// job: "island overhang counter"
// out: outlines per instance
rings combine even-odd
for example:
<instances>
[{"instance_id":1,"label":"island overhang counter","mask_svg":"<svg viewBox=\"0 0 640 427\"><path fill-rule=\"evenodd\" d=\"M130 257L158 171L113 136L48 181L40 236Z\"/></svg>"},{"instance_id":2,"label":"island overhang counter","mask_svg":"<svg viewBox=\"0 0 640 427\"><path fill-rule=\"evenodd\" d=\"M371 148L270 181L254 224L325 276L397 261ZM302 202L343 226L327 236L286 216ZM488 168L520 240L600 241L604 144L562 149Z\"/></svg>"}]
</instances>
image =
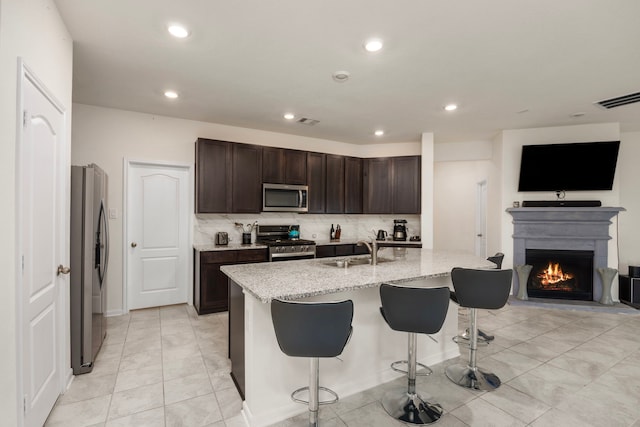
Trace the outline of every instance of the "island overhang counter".
<instances>
[{"instance_id":1,"label":"island overhang counter","mask_svg":"<svg viewBox=\"0 0 640 427\"><path fill-rule=\"evenodd\" d=\"M353 333L340 358L320 359L320 384L337 392L341 398L363 391L403 375L390 369L391 362L407 359L407 334L390 330L380 314L379 284L385 283L418 285L423 287L451 286L450 273L454 267L479 268L494 268L494 264L480 257L467 253L407 248L385 248L378 251L378 265L357 265L337 266L344 258L334 258L223 266L220 270L229 277L229 354L231 361L231 375L244 400L242 414L251 427L267 426L306 411L307 407L290 401L291 392L308 384L308 359L289 357L282 353L277 343L271 319L270 300L277 299L311 301L335 301L349 299L354 301ZM451 339L458 333L457 306L453 302L440 332L430 338L419 334L417 352L419 362L428 366L459 356L459 348Z\"/></svg>"}]
</instances>

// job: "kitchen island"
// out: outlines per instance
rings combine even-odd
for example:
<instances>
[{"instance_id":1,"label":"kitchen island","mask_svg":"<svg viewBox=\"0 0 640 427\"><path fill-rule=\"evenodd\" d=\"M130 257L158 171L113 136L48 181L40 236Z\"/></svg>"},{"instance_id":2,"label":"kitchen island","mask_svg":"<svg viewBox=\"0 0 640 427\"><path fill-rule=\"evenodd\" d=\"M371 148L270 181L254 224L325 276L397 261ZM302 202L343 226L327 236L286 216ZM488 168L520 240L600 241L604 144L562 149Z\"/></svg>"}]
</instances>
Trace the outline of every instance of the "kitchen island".
<instances>
[{"instance_id":1,"label":"kitchen island","mask_svg":"<svg viewBox=\"0 0 640 427\"><path fill-rule=\"evenodd\" d=\"M336 391L342 398L391 380L401 375L390 368L392 362L407 359L407 334L393 331L386 325L379 312L380 301L378 288L381 283L406 283L418 280L425 287L450 286L450 272L453 267L492 268L495 264L467 253L447 252L408 248L382 248L378 254L378 265L373 266L361 261L358 265L346 263L347 267L338 267L345 258L335 258L223 266L220 270L229 277L229 342L232 367L232 377L244 399L243 415L251 427L266 426L306 411L306 406L291 401L290 395L293 390L308 384L308 359L285 356L279 348L272 325L269 302L273 299L312 301L331 301L351 299L354 303L353 334L340 358L320 359L320 384ZM458 346L450 339L458 333L456 305L452 303L442 330L433 336L437 343L422 334L418 338L418 361L429 366L460 355ZM366 256L357 256L352 258L362 260Z\"/></svg>"}]
</instances>

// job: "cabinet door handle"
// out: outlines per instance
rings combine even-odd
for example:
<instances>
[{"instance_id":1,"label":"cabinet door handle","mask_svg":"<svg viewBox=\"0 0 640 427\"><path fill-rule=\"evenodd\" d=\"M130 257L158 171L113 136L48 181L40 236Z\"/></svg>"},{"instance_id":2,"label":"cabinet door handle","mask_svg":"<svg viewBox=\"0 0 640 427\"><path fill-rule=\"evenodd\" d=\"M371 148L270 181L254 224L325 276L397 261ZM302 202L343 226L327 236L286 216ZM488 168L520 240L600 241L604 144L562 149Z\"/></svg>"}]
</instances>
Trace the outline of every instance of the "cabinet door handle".
<instances>
[{"instance_id":1,"label":"cabinet door handle","mask_svg":"<svg viewBox=\"0 0 640 427\"><path fill-rule=\"evenodd\" d=\"M132 248L136 248L137 247L137 243L136 242L132 242L131 245Z\"/></svg>"}]
</instances>

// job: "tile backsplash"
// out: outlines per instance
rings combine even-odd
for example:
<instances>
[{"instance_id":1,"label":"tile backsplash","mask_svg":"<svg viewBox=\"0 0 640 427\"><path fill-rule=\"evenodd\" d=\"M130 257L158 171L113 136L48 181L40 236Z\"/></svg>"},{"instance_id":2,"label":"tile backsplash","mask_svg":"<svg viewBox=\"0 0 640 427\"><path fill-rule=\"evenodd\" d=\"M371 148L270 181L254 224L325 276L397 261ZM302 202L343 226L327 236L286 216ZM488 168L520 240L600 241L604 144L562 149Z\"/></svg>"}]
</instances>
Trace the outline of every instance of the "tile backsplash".
<instances>
[{"instance_id":1,"label":"tile backsplash","mask_svg":"<svg viewBox=\"0 0 640 427\"><path fill-rule=\"evenodd\" d=\"M287 225L296 224L300 225L301 238L321 242L329 240L331 225L341 224L341 240L350 240L375 237L376 230L383 229L392 235L394 219L406 219L408 237L420 234L420 215L371 215L309 214L287 213L262 213L260 214L196 214L194 221L194 244L210 244L214 242L216 232L224 231L228 233L231 241L237 243L241 241L242 230L234 225L235 223L250 224L256 221L263 225ZM255 242L255 229L252 236L252 241Z\"/></svg>"}]
</instances>

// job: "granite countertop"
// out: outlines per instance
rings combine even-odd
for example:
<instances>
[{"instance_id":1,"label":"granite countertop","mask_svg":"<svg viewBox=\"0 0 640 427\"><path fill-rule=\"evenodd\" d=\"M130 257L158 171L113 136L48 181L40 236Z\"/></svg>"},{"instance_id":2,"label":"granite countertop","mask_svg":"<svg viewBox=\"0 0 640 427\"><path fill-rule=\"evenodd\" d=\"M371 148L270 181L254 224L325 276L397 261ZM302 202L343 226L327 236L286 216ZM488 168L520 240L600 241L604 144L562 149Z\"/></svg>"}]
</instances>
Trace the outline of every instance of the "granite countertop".
<instances>
[{"instance_id":1,"label":"granite countertop","mask_svg":"<svg viewBox=\"0 0 640 427\"><path fill-rule=\"evenodd\" d=\"M273 299L283 299L294 300L307 297L377 286L382 283L399 283L418 279L448 276L453 267L482 268L495 268L494 264L484 259L468 253L445 251L435 251L428 249L404 248L400 250L381 250L378 255L378 265L351 265L347 267L336 267L336 261L346 259L339 257L281 262L221 266L221 271L245 290L263 303L268 303ZM366 254L346 258L367 258Z\"/></svg>"},{"instance_id":2,"label":"granite countertop","mask_svg":"<svg viewBox=\"0 0 640 427\"><path fill-rule=\"evenodd\" d=\"M193 244L193 248L198 251L202 252L207 251L214 251L237 250L264 249L269 247L266 245L253 243L251 244L244 244L232 242L226 245L217 245L213 243Z\"/></svg>"}]
</instances>

